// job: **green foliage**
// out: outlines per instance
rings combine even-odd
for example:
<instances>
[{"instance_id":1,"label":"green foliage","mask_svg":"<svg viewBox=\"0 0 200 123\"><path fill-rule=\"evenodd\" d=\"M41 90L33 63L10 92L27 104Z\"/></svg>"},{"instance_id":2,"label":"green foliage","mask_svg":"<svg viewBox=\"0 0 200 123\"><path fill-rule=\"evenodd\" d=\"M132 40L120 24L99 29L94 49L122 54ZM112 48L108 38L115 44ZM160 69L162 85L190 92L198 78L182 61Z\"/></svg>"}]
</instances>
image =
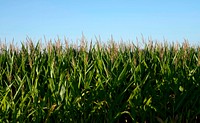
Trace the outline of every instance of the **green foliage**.
<instances>
[{"instance_id":1,"label":"green foliage","mask_svg":"<svg viewBox=\"0 0 200 123\"><path fill-rule=\"evenodd\" d=\"M92 122L121 122L149 122L153 123L158 122L162 123L169 122L198 122L200 119L200 88L199 84L200 80L200 48L190 47L187 41L181 45L155 44L151 42L145 45L143 49L133 44L117 44L113 42L103 45L97 41L96 45L89 45L83 40L79 46L69 46L67 41L65 42L66 46L61 45L60 40L54 43L49 42L44 49L40 43L34 44L29 38L27 44L21 44L21 50L11 44L8 49L2 45L0 52L0 122L43 122L47 123L56 122L75 122L79 123Z\"/></svg>"}]
</instances>

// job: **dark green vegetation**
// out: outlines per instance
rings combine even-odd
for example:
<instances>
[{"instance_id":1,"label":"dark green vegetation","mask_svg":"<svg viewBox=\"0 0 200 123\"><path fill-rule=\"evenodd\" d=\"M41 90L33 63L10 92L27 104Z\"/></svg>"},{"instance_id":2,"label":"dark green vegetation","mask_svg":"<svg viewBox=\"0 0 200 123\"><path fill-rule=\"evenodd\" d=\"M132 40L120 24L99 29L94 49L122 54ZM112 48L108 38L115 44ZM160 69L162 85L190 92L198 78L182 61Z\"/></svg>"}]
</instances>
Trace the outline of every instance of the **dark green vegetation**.
<instances>
[{"instance_id":1,"label":"dark green vegetation","mask_svg":"<svg viewBox=\"0 0 200 123\"><path fill-rule=\"evenodd\" d=\"M56 123L54 122L66 123L71 122L76 123L97 122L95 123L130 122L138 122L142 123L147 122L154 123L159 122L184 123L198 122L200 118L200 47L190 47L186 42L180 45L173 44L169 45L167 43L163 45L150 42L142 49L132 44L120 44L110 43L106 45L99 43L87 45L83 40L79 46L70 46L65 41L65 46L60 44L59 40L55 43L48 43L44 49L38 42L35 46L31 40L26 44L22 44L20 50L12 45L8 48L2 46L0 50L0 122L9 122L13 123L20 122L35 122Z\"/></svg>"}]
</instances>

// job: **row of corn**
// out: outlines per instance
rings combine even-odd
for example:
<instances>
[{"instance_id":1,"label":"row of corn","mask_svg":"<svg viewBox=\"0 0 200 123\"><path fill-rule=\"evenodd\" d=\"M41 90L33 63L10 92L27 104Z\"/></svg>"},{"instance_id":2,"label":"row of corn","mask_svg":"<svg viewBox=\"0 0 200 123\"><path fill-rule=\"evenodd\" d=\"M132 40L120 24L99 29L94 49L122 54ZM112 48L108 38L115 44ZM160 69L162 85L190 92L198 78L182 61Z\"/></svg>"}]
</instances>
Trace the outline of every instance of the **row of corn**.
<instances>
[{"instance_id":1,"label":"row of corn","mask_svg":"<svg viewBox=\"0 0 200 123\"><path fill-rule=\"evenodd\" d=\"M200 48L190 46L186 41L182 44L154 43L153 42L145 43L143 49L133 43L118 43L111 41L106 44L101 43L97 41L93 44L82 39L79 46L73 44L69 44L67 40L62 44L59 39L53 43L50 40L44 47L41 42L35 43L29 38L26 43L22 43L19 49L12 44L7 46L1 42L0 51L0 122L11 122L15 123L28 122L61 123L69 122L78 123L93 122L106 123L115 122L119 123L124 122L135 122L166 123L170 122L175 123L183 123L198 122L200 118Z\"/></svg>"}]
</instances>

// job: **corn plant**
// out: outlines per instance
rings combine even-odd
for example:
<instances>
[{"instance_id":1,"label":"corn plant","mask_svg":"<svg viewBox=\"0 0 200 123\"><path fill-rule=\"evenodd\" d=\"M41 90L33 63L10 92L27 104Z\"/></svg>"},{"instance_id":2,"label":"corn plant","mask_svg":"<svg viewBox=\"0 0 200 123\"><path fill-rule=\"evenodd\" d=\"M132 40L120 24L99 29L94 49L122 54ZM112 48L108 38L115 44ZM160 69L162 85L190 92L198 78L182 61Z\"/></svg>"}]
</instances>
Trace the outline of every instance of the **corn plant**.
<instances>
[{"instance_id":1,"label":"corn plant","mask_svg":"<svg viewBox=\"0 0 200 123\"><path fill-rule=\"evenodd\" d=\"M200 48L191 46L186 42L179 44L158 43L150 41L141 48L133 43L116 43L113 39L107 44L100 43L97 38L95 43L88 43L85 38L82 38L79 46L70 43L65 39L64 43L58 38L56 42L48 41L44 47L40 42L34 43L29 37L26 42L21 44L20 48L13 45L7 46L1 42L0 57L0 122L43 122L47 123L56 122L75 122L79 123L92 122L114 122L118 123L125 122L155 122L166 123L170 122L174 123L185 122L199 122L200 118L200 98L199 94L200 88L199 84L200 80Z\"/></svg>"}]
</instances>

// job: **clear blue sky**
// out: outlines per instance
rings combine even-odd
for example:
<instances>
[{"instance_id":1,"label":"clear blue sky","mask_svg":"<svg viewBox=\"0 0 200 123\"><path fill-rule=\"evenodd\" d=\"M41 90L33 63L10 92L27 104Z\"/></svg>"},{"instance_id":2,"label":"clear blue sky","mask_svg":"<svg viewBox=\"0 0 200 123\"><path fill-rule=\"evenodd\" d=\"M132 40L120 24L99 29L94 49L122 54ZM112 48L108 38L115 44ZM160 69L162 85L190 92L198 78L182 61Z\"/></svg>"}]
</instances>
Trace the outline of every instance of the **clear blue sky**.
<instances>
[{"instance_id":1,"label":"clear blue sky","mask_svg":"<svg viewBox=\"0 0 200 123\"><path fill-rule=\"evenodd\" d=\"M26 0L0 0L0 36L1 40L7 39L8 42L14 38L14 42L24 41L28 35L35 41L44 37L55 39L58 35L61 39L65 36L71 40L75 41L80 38L83 32L87 40L94 39L100 35L103 42L109 41L111 34L117 42L122 38L125 41L130 40L135 41L136 37L141 38L141 33L146 39L151 36L153 40L158 39L159 41L163 41L163 37L169 41L175 41L183 42L184 38L188 39L190 43L195 44L200 43L200 0L126 0L101 0L97 1L91 0L34 0L30 1Z\"/></svg>"}]
</instances>

